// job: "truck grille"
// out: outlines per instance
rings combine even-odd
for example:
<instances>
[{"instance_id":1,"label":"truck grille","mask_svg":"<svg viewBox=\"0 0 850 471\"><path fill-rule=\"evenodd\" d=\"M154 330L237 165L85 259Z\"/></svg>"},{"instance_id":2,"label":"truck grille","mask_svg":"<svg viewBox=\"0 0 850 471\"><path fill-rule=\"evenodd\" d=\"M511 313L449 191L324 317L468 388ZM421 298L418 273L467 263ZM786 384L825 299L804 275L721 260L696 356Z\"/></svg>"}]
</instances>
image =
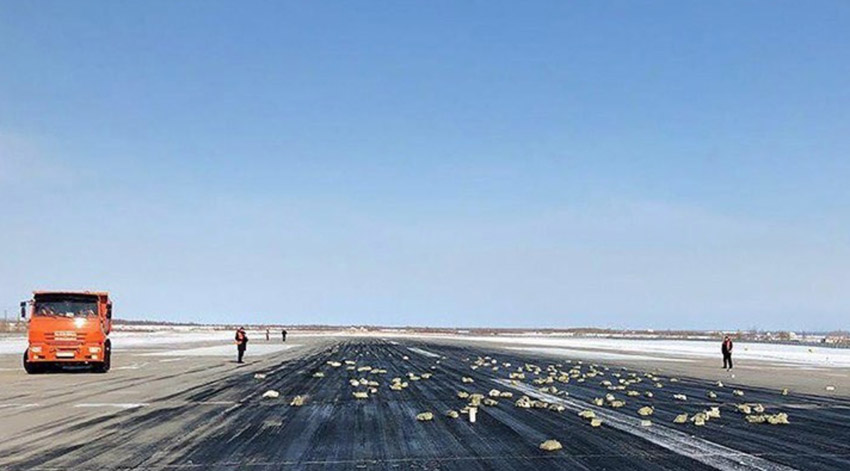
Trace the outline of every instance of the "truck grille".
<instances>
[{"instance_id":1,"label":"truck grille","mask_svg":"<svg viewBox=\"0 0 850 471\"><path fill-rule=\"evenodd\" d=\"M58 345L77 345L83 343L85 340L85 333L70 331L57 331L55 332L49 332L45 334L45 339L49 342Z\"/></svg>"}]
</instances>

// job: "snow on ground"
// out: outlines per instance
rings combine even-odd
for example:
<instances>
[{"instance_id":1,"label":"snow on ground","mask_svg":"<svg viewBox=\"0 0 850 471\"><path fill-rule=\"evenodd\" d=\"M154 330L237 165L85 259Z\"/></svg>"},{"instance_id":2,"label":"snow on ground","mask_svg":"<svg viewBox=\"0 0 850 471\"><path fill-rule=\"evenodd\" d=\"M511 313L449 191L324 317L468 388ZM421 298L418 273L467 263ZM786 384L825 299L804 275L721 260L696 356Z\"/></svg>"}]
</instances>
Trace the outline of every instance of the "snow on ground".
<instances>
[{"instance_id":1,"label":"snow on ground","mask_svg":"<svg viewBox=\"0 0 850 471\"><path fill-rule=\"evenodd\" d=\"M232 344L226 345L218 345L207 347L161 351L143 354L142 356L167 356L171 357L200 356L236 356L236 347ZM270 354L300 346L296 344L252 344L249 342L245 357Z\"/></svg>"},{"instance_id":2,"label":"snow on ground","mask_svg":"<svg viewBox=\"0 0 850 471\"><path fill-rule=\"evenodd\" d=\"M209 347L213 349L220 348L227 350L229 356L235 350L234 341L234 333L227 331L158 331L156 332L115 332L110 335L114 351L121 351L169 345L177 345L184 346L188 343L215 342L222 342L224 345ZM8 337L0 337L0 354L14 354L21 355L27 347L27 340L24 334ZM249 343L249 351L253 351L259 354L271 353L289 348L289 345L275 344L255 344ZM198 351L194 353L187 353L184 355L219 355L212 350L206 353L203 347L186 351ZM266 334L258 332L248 332L249 339L262 341ZM272 336L272 340L280 340Z\"/></svg>"},{"instance_id":3,"label":"snow on ground","mask_svg":"<svg viewBox=\"0 0 850 471\"><path fill-rule=\"evenodd\" d=\"M588 337L528 336L470 336L436 335L430 337L453 339L472 342L488 342L509 344L516 347L535 348L537 352L586 359L611 360L622 359L664 361L684 361L689 359L720 358L720 341L674 340L612 339ZM850 367L850 349L843 349L794 345L737 342L734 347L733 358L740 360L751 360L794 365L804 368ZM114 332L111 336L114 347L117 351L165 345L181 345L200 342L222 342L223 345L210 348L221 348L232 354L234 332L225 330L199 329L193 330L163 330L152 332ZM429 337L405 332L351 332L342 330L333 332L291 332L289 337L340 336L413 337L419 338ZM22 354L27 344L25 334L0 338L0 354ZM249 338L255 342L265 340L265 330L248 332ZM263 348L265 344L249 343L249 350ZM279 332L271 331L271 341L279 340ZM539 350L543 348L556 350Z\"/></svg>"},{"instance_id":4,"label":"snow on ground","mask_svg":"<svg viewBox=\"0 0 850 471\"><path fill-rule=\"evenodd\" d=\"M206 329L196 327L192 329L178 328L172 330L158 329L151 331L125 331L122 326L122 330L114 331L110 334L114 351L119 351L162 346L167 345L183 345L187 343L214 342L223 342L232 347L234 341L235 331ZM25 333L6 336L0 336L0 354L13 354L22 355L27 346L27 338ZM311 337L333 335L340 334L337 332L290 332L287 338L298 337ZM250 330L246 332L251 341L265 341L265 330ZM280 331L270 331L270 341L281 341ZM249 348L256 345L249 343Z\"/></svg>"},{"instance_id":5,"label":"snow on ground","mask_svg":"<svg viewBox=\"0 0 850 471\"><path fill-rule=\"evenodd\" d=\"M630 360L660 362L689 362L693 361L692 359L632 354L603 351L572 349L574 348L542 347L509 347L509 350L523 351L553 356L563 356L567 357L593 361L618 360Z\"/></svg>"},{"instance_id":6,"label":"snow on ground","mask_svg":"<svg viewBox=\"0 0 850 471\"><path fill-rule=\"evenodd\" d=\"M15 354L22 355L27 346L27 341L25 337L21 336L17 336L13 337L6 337L0 338L0 354Z\"/></svg>"},{"instance_id":7,"label":"snow on ground","mask_svg":"<svg viewBox=\"0 0 850 471\"><path fill-rule=\"evenodd\" d=\"M113 332L110 336L113 345L113 349L117 351L149 347L161 345L216 341L232 342L234 333L225 331L160 331L156 332ZM0 354L22 354L27 347L27 339L25 334L6 337L0 337Z\"/></svg>"},{"instance_id":8,"label":"snow on ground","mask_svg":"<svg viewBox=\"0 0 850 471\"><path fill-rule=\"evenodd\" d=\"M615 339L564 337L520 337L494 336L492 337L465 337L466 340L476 342L493 342L534 347L544 347L567 348L582 350L591 358L601 358L603 354L613 354L624 355L629 359L641 359L636 357L642 355L658 355L675 358L721 358L720 341ZM747 343L734 343L733 358L741 360L752 360L812 367L850 367L850 349L842 349L779 344Z\"/></svg>"},{"instance_id":9,"label":"snow on ground","mask_svg":"<svg viewBox=\"0 0 850 471\"><path fill-rule=\"evenodd\" d=\"M227 341L229 342L233 340L234 334L226 331L189 331L185 332L177 331L170 332L166 331L161 331L157 332L114 332L110 335L114 350L130 349L172 344L180 344L194 342Z\"/></svg>"}]
</instances>

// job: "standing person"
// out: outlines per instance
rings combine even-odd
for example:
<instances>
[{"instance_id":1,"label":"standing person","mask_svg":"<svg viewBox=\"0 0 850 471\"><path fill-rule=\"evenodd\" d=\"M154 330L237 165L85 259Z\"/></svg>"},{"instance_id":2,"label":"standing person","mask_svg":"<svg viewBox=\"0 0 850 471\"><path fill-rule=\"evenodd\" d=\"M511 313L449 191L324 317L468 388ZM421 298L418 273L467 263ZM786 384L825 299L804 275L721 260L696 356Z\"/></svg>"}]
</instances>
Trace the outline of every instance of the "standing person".
<instances>
[{"instance_id":1,"label":"standing person","mask_svg":"<svg viewBox=\"0 0 850 471\"><path fill-rule=\"evenodd\" d=\"M722 343L723 364L723 368L729 370L733 369L732 358L732 354L733 344L731 338L727 335L724 339Z\"/></svg>"},{"instance_id":2,"label":"standing person","mask_svg":"<svg viewBox=\"0 0 850 471\"><path fill-rule=\"evenodd\" d=\"M270 339L270 329L267 328L266 331L266 341L268 342Z\"/></svg>"},{"instance_id":3,"label":"standing person","mask_svg":"<svg viewBox=\"0 0 850 471\"><path fill-rule=\"evenodd\" d=\"M286 340L287 332L284 328L284 330L282 330L282 341L285 342Z\"/></svg>"},{"instance_id":4,"label":"standing person","mask_svg":"<svg viewBox=\"0 0 850 471\"><path fill-rule=\"evenodd\" d=\"M248 342L248 338L245 332L244 327L240 327L236 332L235 336L235 340L237 348L238 356L237 363L243 363L243 358L246 348Z\"/></svg>"}]
</instances>

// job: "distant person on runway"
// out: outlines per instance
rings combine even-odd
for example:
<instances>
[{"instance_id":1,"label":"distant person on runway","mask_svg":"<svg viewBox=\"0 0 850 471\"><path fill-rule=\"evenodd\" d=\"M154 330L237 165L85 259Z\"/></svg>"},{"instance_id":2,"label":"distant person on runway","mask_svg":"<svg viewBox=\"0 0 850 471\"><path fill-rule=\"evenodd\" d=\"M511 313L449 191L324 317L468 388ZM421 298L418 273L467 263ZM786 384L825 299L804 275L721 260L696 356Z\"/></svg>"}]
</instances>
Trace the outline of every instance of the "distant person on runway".
<instances>
[{"instance_id":1,"label":"distant person on runway","mask_svg":"<svg viewBox=\"0 0 850 471\"><path fill-rule=\"evenodd\" d=\"M733 344L731 338L727 335L724 339L722 343L723 364L723 368L729 370L733 369L732 358L732 354Z\"/></svg>"},{"instance_id":2,"label":"distant person on runway","mask_svg":"<svg viewBox=\"0 0 850 471\"><path fill-rule=\"evenodd\" d=\"M248 338L245 332L244 327L240 327L236 332L235 336L235 340L237 348L238 356L237 363L243 363L243 358L246 348L248 342Z\"/></svg>"},{"instance_id":3,"label":"distant person on runway","mask_svg":"<svg viewBox=\"0 0 850 471\"><path fill-rule=\"evenodd\" d=\"M270 329L267 328L266 331L266 341L268 342L270 339Z\"/></svg>"},{"instance_id":4,"label":"distant person on runway","mask_svg":"<svg viewBox=\"0 0 850 471\"><path fill-rule=\"evenodd\" d=\"M284 328L284 330L282 330L282 341L285 342L286 340L287 332Z\"/></svg>"}]
</instances>

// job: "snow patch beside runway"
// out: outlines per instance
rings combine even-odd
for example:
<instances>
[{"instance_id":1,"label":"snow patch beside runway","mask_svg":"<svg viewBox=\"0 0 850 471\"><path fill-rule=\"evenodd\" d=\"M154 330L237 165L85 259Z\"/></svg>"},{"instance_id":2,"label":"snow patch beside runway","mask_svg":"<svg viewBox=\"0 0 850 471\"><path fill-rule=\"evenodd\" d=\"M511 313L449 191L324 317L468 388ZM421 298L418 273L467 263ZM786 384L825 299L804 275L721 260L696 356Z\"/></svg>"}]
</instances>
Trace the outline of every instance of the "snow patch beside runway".
<instances>
[{"instance_id":1,"label":"snow patch beside runway","mask_svg":"<svg viewBox=\"0 0 850 471\"><path fill-rule=\"evenodd\" d=\"M678 358L642 355L636 354L611 352L605 351L587 350L553 347L510 347L507 349L512 350L539 353L549 355L594 360L640 360L658 362L692 362L693 360Z\"/></svg>"},{"instance_id":2,"label":"snow patch beside runway","mask_svg":"<svg viewBox=\"0 0 850 471\"><path fill-rule=\"evenodd\" d=\"M718 358L720 354L720 342L695 340L662 340L622 339L544 336L493 336L491 337L457 337L472 342L489 342L534 347L552 347L585 350L595 358L604 353L642 355L654 355L681 358ZM831 348L800 345L735 342L733 356L735 360L755 360L761 363L770 363L803 367L844 368L850 367L850 349Z\"/></svg>"},{"instance_id":3,"label":"snow patch beside runway","mask_svg":"<svg viewBox=\"0 0 850 471\"><path fill-rule=\"evenodd\" d=\"M22 355L26 349L28 344L26 337L13 337L11 338L4 338L0 339L0 354L15 354Z\"/></svg>"},{"instance_id":4,"label":"snow patch beside runway","mask_svg":"<svg viewBox=\"0 0 850 471\"><path fill-rule=\"evenodd\" d=\"M232 341L233 337L232 331L203 331L189 332L175 331L173 332L114 332L109 336L113 346L113 351L120 351L171 344L182 345L189 343L219 341ZM0 354L13 354L22 355L29 343L25 334L0 338Z\"/></svg>"},{"instance_id":5,"label":"snow patch beside runway","mask_svg":"<svg viewBox=\"0 0 850 471\"><path fill-rule=\"evenodd\" d=\"M205 356L236 356L236 350L235 345L229 344L227 345L220 345L187 349L162 351L143 354L144 356L192 357ZM296 344L285 345L279 344L263 344L253 345L249 343L246 353L246 357L261 355L265 355L291 349L300 346Z\"/></svg>"}]
</instances>

